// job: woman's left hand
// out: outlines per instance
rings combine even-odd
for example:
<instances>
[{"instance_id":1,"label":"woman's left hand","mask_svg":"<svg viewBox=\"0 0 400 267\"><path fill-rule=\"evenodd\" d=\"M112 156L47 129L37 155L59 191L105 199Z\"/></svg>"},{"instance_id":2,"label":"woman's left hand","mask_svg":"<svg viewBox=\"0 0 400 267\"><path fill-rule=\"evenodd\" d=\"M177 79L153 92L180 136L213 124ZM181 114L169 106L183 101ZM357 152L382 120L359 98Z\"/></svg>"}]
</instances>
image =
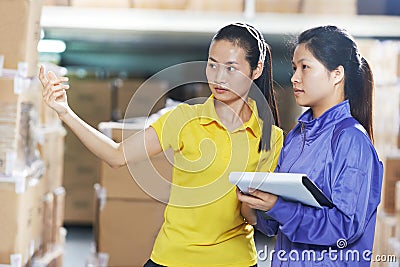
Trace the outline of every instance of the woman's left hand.
<instances>
[{"instance_id":1,"label":"woman's left hand","mask_svg":"<svg viewBox=\"0 0 400 267\"><path fill-rule=\"evenodd\" d=\"M278 198L277 196L272 194L261 191L254 189L249 189L249 195L244 194L238 190L237 189L237 194L238 200L246 204L251 208L263 211L268 211L273 208Z\"/></svg>"}]
</instances>

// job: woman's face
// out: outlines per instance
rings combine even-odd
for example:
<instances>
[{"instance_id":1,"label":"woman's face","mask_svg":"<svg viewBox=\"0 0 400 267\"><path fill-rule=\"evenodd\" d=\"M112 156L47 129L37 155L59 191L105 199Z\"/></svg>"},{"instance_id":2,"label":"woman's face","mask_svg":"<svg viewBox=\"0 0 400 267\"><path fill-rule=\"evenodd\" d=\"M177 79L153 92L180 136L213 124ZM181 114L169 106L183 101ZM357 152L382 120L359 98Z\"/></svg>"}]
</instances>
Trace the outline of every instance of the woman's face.
<instances>
[{"instance_id":1,"label":"woman's face","mask_svg":"<svg viewBox=\"0 0 400 267\"><path fill-rule=\"evenodd\" d=\"M216 99L228 103L233 100L241 99L246 99L252 82L252 73L249 62L245 59L245 50L229 41L225 40L219 40L217 41L213 41L210 46L206 74L209 86Z\"/></svg>"},{"instance_id":2,"label":"woman's face","mask_svg":"<svg viewBox=\"0 0 400 267\"><path fill-rule=\"evenodd\" d=\"M321 62L316 59L306 46L305 44L301 44L296 47L294 52L292 64L294 73L291 79L297 104L301 106L311 107L313 111L314 117L318 117L325 111L337 104L337 92L334 91L336 81L333 77L334 75L334 71L330 72Z\"/></svg>"}]
</instances>

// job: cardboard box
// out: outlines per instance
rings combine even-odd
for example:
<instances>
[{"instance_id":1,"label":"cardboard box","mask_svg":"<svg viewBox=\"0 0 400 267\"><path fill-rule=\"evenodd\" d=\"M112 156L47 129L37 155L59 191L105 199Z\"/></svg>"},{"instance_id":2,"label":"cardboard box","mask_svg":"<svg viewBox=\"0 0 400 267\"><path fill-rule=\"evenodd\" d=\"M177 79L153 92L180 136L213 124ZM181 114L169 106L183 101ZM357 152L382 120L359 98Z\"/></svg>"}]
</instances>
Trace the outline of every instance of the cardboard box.
<instances>
[{"instance_id":1,"label":"cardboard box","mask_svg":"<svg viewBox=\"0 0 400 267\"><path fill-rule=\"evenodd\" d=\"M76 7L87 7L106 8L130 8L130 0L111 0L113 1L107 0L70 0L71 6Z\"/></svg>"},{"instance_id":2,"label":"cardboard box","mask_svg":"<svg viewBox=\"0 0 400 267\"><path fill-rule=\"evenodd\" d=\"M400 181L397 181L395 187L395 207L396 225L396 231L395 236L399 241L400 239Z\"/></svg>"},{"instance_id":3,"label":"cardboard box","mask_svg":"<svg viewBox=\"0 0 400 267\"><path fill-rule=\"evenodd\" d=\"M41 32L40 24L42 5L42 0L37 0L33 1L29 0L5 0L0 2L0 16L2 19L0 30L0 36L7 36L0 43L0 53L4 55L4 68L11 69L18 69L18 64L23 61L26 65L22 74L26 77L35 77L38 73L38 69L37 65L38 61L38 53L37 48Z\"/></svg>"},{"instance_id":4,"label":"cardboard box","mask_svg":"<svg viewBox=\"0 0 400 267\"><path fill-rule=\"evenodd\" d=\"M132 0L131 3L132 8L157 9L184 9L186 8L187 0Z\"/></svg>"},{"instance_id":5,"label":"cardboard box","mask_svg":"<svg viewBox=\"0 0 400 267\"><path fill-rule=\"evenodd\" d=\"M0 182L0 202L5 204L0 206L0 212L1 216L0 225L0 234L1 238L0 247L0 264L10 264L10 255L15 254L20 254L22 258L22 265L28 262L33 252L31 249L35 247L36 237L34 236L36 231L38 214L38 201L40 190L40 180L35 179L26 181L26 187L24 192L20 194L15 192L15 184L11 182Z\"/></svg>"},{"instance_id":6,"label":"cardboard box","mask_svg":"<svg viewBox=\"0 0 400 267\"><path fill-rule=\"evenodd\" d=\"M376 228L374 243L373 254L376 255L387 255L388 253L388 240L393 237L395 236L396 219L394 215L389 215L382 211L378 211L377 220L375 230Z\"/></svg>"},{"instance_id":7,"label":"cardboard box","mask_svg":"<svg viewBox=\"0 0 400 267\"><path fill-rule=\"evenodd\" d=\"M109 266L142 266L149 259L155 239L162 224L165 205L156 201L132 201L128 199L107 199L103 209L100 210L98 225L99 229L98 236L98 242L99 252L107 253L109 256ZM122 221L120 218L124 218Z\"/></svg>"},{"instance_id":8,"label":"cardboard box","mask_svg":"<svg viewBox=\"0 0 400 267\"><path fill-rule=\"evenodd\" d=\"M15 159L16 145L17 118L19 97L14 91L14 80L6 78L0 78L0 122L1 120L0 129L0 133L2 137L0 140L0 174L4 174L9 175L12 171L13 160Z\"/></svg>"},{"instance_id":9,"label":"cardboard box","mask_svg":"<svg viewBox=\"0 0 400 267\"><path fill-rule=\"evenodd\" d=\"M311 14L327 14L334 15L332 14L341 15L357 15L357 0L337 0L333 5L331 0L304 0L301 4L301 9L302 13Z\"/></svg>"},{"instance_id":10,"label":"cardboard box","mask_svg":"<svg viewBox=\"0 0 400 267\"><path fill-rule=\"evenodd\" d=\"M93 185L76 185L78 186L65 187L66 191L65 206L64 222L69 224L84 225L92 225L94 220L94 208L93 189Z\"/></svg>"},{"instance_id":11,"label":"cardboard box","mask_svg":"<svg viewBox=\"0 0 400 267\"><path fill-rule=\"evenodd\" d=\"M53 198L54 196L53 203L53 208L52 229L52 241L51 239L52 244L58 244L62 242L62 241L64 241L59 238L63 236L61 235L60 237L60 229L62 228L64 221L65 200L66 196L66 192L64 188L63 187L59 187L54 190L53 191Z\"/></svg>"},{"instance_id":12,"label":"cardboard box","mask_svg":"<svg viewBox=\"0 0 400 267\"><path fill-rule=\"evenodd\" d=\"M68 96L69 102L72 108L81 118L94 127L103 121L110 121L113 111L119 110L121 118L123 117L133 95L132 108L128 109L128 117L136 115L144 115L150 112L154 112L164 107L166 98L165 93L167 88L165 82L148 82L143 85L142 80L126 80L114 86L112 80L96 80L90 79L84 80L74 78L70 79L71 90L68 91ZM93 201L92 194L78 194L78 192L93 192L93 186L98 180L100 176L100 160L89 151L74 134L71 130L67 129L67 134L65 138L64 171L64 180L63 184L67 192L65 215L65 221L77 223L81 222L85 223L89 222L93 217ZM74 207L79 209L75 212Z\"/></svg>"},{"instance_id":13,"label":"cardboard box","mask_svg":"<svg viewBox=\"0 0 400 267\"><path fill-rule=\"evenodd\" d=\"M43 200L44 204L43 221L43 252L46 253L50 252L52 248L52 244L53 236L52 238L53 230L52 232L53 226L53 222L54 200L54 196L52 192L51 192L44 194Z\"/></svg>"},{"instance_id":14,"label":"cardboard box","mask_svg":"<svg viewBox=\"0 0 400 267\"><path fill-rule=\"evenodd\" d=\"M63 186L67 192L65 206L65 221L69 223L84 224L91 224L93 221L93 197L92 199L93 184L97 182L99 178L99 168L100 160L89 151L69 128L67 128L67 133L65 137L64 152ZM111 119L111 93L109 80L83 80L72 77L69 82L72 88L68 92L68 100L71 107L79 116L89 124L95 127L102 121Z\"/></svg>"},{"instance_id":15,"label":"cardboard box","mask_svg":"<svg viewBox=\"0 0 400 267\"><path fill-rule=\"evenodd\" d=\"M64 163L63 184L68 192L70 188L83 187L87 187L88 190L92 190L93 184L97 182L100 176L100 160L85 147L84 146L71 131L67 129L67 134L65 140L64 159Z\"/></svg>"},{"instance_id":16,"label":"cardboard box","mask_svg":"<svg viewBox=\"0 0 400 267\"><path fill-rule=\"evenodd\" d=\"M0 140L0 173L8 175L12 174L13 168L24 168L32 162L36 160L37 154L36 145L37 141L34 131L34 127L38 125L37 116L38 114L40 93L36 90L33 82L29 79L20 79L19 81L9 78L0 78L0 134L2 137Z\"/></svg>"},{"instance_id":17,"label":"cardboard box","mask_svg":"<svg viewBox=\"0 0 400 267\"><path fill-rule=\"evenodd\" d=\"M385 212L392 215L395 214L395 196L396 184L400 179L400 155L394 155L392 156L386 156L384 163L384 171L383 190L382 194L383 202L382 204Z\"/></svg>"},{"instance_id":18,"label":"cardboard box","mask_svg":"<svg viewBox=\"0 0 400 267\"><path fill-rule=\"evenodd\" d=\"M50 192L57 188L61 186L63 181L64 167L64 142L66 131L61 125L57 127L43 127L39 130L43 138L43 144L39 144L39 151L42 159L46 167L46 171L43 178L46 182L45 192Z\"/></svg>"},{"instance_id":19,"label":"cardboard box","mask_svg":"<svg viewBox=\"0 0 400 267\"><path fill-rule=\"evenodd\" d=\"M374 81L376 85L384 86L389 85L391 86L396 84L398 80L399 64L399 48L400 42L393 40L384 40L382 41L374 39L357 39L356 41L361 55L367 60L370 66L374 76Z\"/></svg>"},{"instance_id":20,"label":"cardboard box","mask_svg":"<svg viewBox=\"0 0 400 267\"><path fill-rule=\"evenodd\" d=\"M67 232L65 228L62 227L58 229L58 234L60 242L54 245L51 249L51 250L44 254L39 255L35 255L32 259L32 266L39 267L62 267L63 265L63 258L65 250L65 244Z\"/></svg>"},{"instance_id":21,"label":"cardboard box","mask_svg":"<svg viewBox=\"0 0 400 267\"><path fill-rule=\"evenodd\" d=\"M84 120L91 125L95 127L102 121L107 121L111 119L111 97L110 80L77 79L71 76L69 82L71 89L67 92L69 104L76 114L77 114Z\"/></svg>"},{"instance_id":22,"label":"cardboard box","mask_svg":"<svg viewBox=\"0 0 400 267\"><path fill-rule=\"evenodd\" d=\"M400 86L396 85L377 85L375 87L374 100L374 118L373 122L374 136L374 145L378 147L387 151L394 150L397 146L397 140L399 135L400 115L399 111L400 107Z\"/></svg>"},{"instance_id":23,"label":"cardboard box","mask_svg":"<svg viewBox=\"0 0 400 267\"><path fill-rule=\"evenodd\" d=\"M284 13L299 13L301 8L300 3L301 5L301 0L256 0L255 3L256 12L263 12Z\"/></svg>"},{"instance_id":24,"label":"cardboard box","mask_svg":"<svg viewBox=\"0 0 400 267\"><path fill-rule=\"evenodd\" d=\"M69 6L70 4L70 0L44 0L43 5L46 6Z\"/></svg>"},{"instance_id":25,"label":"cardboard box","mask_svg":"<svg viewBox=\"0 0 400 267\"><path fill-rule=\"evenodd\" d=\"M130 79L132 80L124 80L121 85L117 90L117 101L112 108L115 113L115 107L120 114L120 118L127 118L144 116L146 117L156 112L165 107L167 97L168 83L160 81L152 81L136 80Z\"/></svg>"},{"instance_id":26,"label":"cardboard box","mask_svg":"<svg viewBox=\"0 0 400 267\"><path fill-rule=\"evenodd\" d=\"M154 198L163 202L167 202L169 198L170 182L172 179L173 150L169 150L164 154L160 154L154 157L150 160L145 160L135 164L114 169L103 162L101 166L100 184L106 189L108 198L121 198L141 200L149 200ZM109 122L111 123L102 123L98 126L103 132L107 132L112 139L118 142L122 141L122 135L126 138L131 135L136 134L144 126L140 123L134 124Z\"/></svg>"},{"instance_id":27,"label":"cardboard box","mask_svg":"<svg viewBox=\"0 0 400 267\"><path fill-rule=\"evenodd\" d=\"M243 12L244 10L244 1L242 0L226 0L222 1L208 0L188 0L187 5L187 9L189 10L200 11L212 11L233 12Z\"/></svg>"}]
</instances>

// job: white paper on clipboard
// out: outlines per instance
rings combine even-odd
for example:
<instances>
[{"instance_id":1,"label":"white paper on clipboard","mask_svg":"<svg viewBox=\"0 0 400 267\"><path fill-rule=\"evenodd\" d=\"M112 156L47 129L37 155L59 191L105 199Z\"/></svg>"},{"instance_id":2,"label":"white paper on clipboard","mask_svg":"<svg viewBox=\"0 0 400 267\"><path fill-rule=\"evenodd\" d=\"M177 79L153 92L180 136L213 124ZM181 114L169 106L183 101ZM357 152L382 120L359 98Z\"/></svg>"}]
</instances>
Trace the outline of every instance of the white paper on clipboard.
<instances>
[{"instance_id":1,"label":"white paper on clipboard","mask_svg":"<svg viewBox=\"0 0 400 267\"><path fill-rule=\"evenodd\" d=\"M315 184L308 178L306 174L296 173L283 173L261 172L232 172L229 176L229 181L240 189L244 193L248 193L248 188L252 188L277 195L287 200L291 201L300 202L306 205L317 207L327 206L332 208L334 205Z\"/></svg>"}]
</instances>

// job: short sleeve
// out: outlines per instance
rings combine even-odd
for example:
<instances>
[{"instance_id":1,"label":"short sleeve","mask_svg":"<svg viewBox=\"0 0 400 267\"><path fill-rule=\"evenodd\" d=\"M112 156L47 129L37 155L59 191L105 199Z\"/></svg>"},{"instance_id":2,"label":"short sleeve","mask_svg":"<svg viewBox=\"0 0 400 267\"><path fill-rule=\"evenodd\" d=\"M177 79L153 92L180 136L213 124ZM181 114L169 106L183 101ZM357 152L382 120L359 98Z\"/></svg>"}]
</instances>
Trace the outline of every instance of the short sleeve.
<instances>
[{"instance_id":1,"label":"short sleeve","mask_svg":"<svg viewBox=\"0 0 400 267\"><path fill-rule=\"evenodd\" d=\"M190 106L186 104L180 104L175 108L162 115L159 119L150 125L156 132L163 150L165 151L171 147L174 151L179 150L181 145L179 136L182 129L190 120L189 118L191 113L190 110Z\"/></svg>"}]
</instances>

